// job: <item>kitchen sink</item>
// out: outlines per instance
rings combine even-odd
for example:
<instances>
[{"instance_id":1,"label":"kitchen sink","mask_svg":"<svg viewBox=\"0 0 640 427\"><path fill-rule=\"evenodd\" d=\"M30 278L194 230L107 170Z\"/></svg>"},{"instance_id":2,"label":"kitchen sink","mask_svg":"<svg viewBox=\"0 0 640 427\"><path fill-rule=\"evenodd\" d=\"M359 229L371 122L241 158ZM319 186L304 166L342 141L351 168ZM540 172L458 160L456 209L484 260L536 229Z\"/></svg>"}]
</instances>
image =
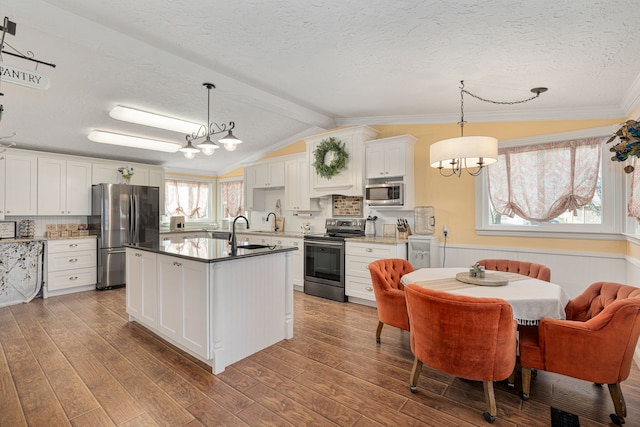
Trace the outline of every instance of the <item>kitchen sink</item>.
<instances>
[{"instance_id":1,"label":"kitchen sink","mask_svg":"<svg viewBox=\"0 0 640 427\"><path fill-rule=\"evenodd\" d=\"M240 245L239 244L238 249L249 249L249 250L253 249L257 249L268 248L272 246L273 245L254 244L248 244L244 245Z\"/></svg>"}]
</instances>

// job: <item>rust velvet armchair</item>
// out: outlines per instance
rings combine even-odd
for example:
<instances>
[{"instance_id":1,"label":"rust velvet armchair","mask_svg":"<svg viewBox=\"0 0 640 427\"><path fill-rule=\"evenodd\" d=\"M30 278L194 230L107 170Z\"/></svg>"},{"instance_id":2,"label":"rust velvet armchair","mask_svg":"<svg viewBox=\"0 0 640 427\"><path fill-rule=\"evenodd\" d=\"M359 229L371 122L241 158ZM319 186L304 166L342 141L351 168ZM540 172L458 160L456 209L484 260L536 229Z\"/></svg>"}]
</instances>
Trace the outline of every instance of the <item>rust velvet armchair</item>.
<instances>
[{"instance_id":1,"label":"rust velvet armchair","mask_svg":"<svg viewBox=\"0 0 640 427\"><path fill-rule=\"evenodd\" d=\"M617 413L609 415L615 424L622 424L626 415L626 406L620 385L629 375L635 349L640 333L640 288L611 282L597 282L592 284L580 295L570 301L565 308L566 320L543 318L538 328L527 328L520 331L520 362L522 366L522 398L527 401L530 392L531 370L533 368L565 375L599 384L607 384Z\"/></svg>"},{"instance_id":2,"label":"rust velvet armchair","mask_svg":"<svg viewBox=\"0 0 640 427\"><path fill-rule=\"evenodd\" d=\"M482 266L484 266L486 270L510 272L516 273L549 282L550 280L551 272L549 268L541 264L522 261L499 259L483 259L476 262Z\"/></svg>"},{"instance_id":3,"label":"rust velvet armchair","mask_svg":"<svg viewBox=\"0 0 640 427\"><path fill-rule=\"evenodd\" d=\"M408 284L405 289L408 312L411 326L410 333L411 349L415 357L410 379L410 390L415 393L423 363L432 368L454 376L483 382L485 398L488 408L483 414L485 421L494 422L497 412L493 381L506 379L512 373L516 359L516 322L513 318L512 309L507 301L496 298L477 298L455 295L424 288L415 284Z\"/></svg>"},{"instance_id":4,"label":"rust velvet armchair","mask_svg":"<svg viewBox=\"0 0 640 427\"><path fill-rule=\"evenodd\" d=\"M381 332L384 324L390 325L405 330L409 330L409 321L405 299L404 287L401 283L400 280L403 275L415 270L407 260L396 258L376 260L368 265L376 301L378 316L379 320L376 333L376 342L380 343Z\"/></svg>"}]
</instances>

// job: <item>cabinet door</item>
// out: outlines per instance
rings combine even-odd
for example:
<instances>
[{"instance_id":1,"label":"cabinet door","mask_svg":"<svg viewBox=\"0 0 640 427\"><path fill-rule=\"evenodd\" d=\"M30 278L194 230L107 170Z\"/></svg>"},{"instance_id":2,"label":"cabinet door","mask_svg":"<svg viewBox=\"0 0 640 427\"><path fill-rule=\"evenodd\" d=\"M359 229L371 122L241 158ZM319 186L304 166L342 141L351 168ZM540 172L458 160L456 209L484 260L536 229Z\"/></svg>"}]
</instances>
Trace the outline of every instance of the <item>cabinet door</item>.
<instances>
[{"instance_id":1,"label":"cabinet door","mask_svg":"<svg viewBox=\"0 0 640 427\"><path fill-rule=\"evenodd\" d=\"M119 184L123 183L120 173L119 174L118 169L122 164L113 162L114 163L92 163L92 184L106 183Z\"/></svg>"},{"instance_id":2,"label":"cabinet door","mask_svg":"<svg viewBox=\"0 0 640 427\"><path fill-rule=\"evenodd\" d=\"M67 195L66 182L66 161L54 158L38 157L38 176L37 181L38 215L66 215L66 199Z\"/></svg>"},{"instance_id":3,"label":"cabinet door","mask_svg":"<svg viewBox=\"0 0 640 427\"><path fill-rule=\"evenodd\" d=\"M263 164L261 165L257 165L252 167L253 173L253 188L264 188L269 186L270 177L269 176L269 168L267 164Z\"/></svg>"},{"instance_id":4,"label":"cabinet door","mask_svg":"<svg viewBox=\"0 0 640 427\"><path fill-rule=\"evenodd\" d=\"M269 170L269 187L280 187L284 186L285 182L285 178L284 163L282 160L277 162L271 163L268 164Z\"/></svg>"},{"instance_id":5,"label":"cabinet door","mask_svg":"<svg viewBox=\"0 0 640 427\"><path fill-rule=\"evenodd\" d=\"M8 215L37 215L37 157L28 155L7 153L5 167L5 213Z\"/></svg>"},{"instance_id":6,"label":"cabinet door","mask_svg":"<svg viewBox=\"0 0 640 427\"><path fill-rule=\"evenodd\" d=\"M4 219L5 209L5 185L0 183L0 220ZM4 180L5 174L5 156L0 154L0 175Z\"/></svg>"},{"instance_id":7,"label":"cabinet door","mask_svg":"<svg viewBox=\"0 0 640 427\"><path fill-rule=\"evenodd\" d=\"M301 290L303 289L304 279L304 268L303 245L303 239L290 238L272 237L272 244L276 245L297 247L299 249L292 252L292 266L293 284L296 289Z\"/></svg>"},{"instance_id":8,"label":"cabinet door","mask_svg":"<svg viewBox=\"0 0 640 427\"><path fill-rule=\"evenodd\" d=\"M384 147L380 145L376 146L367 146L365 151L366 173L366 178L370 179L381 178L385 177L385 158Z\"/></svg>"},{"instance_id":9,"label":"cabinet door","mask_svg":"<svg viewBox=\"0 0 640 427\"><path fill-rule=\"evenodd\" d=\"M157 255L150 252L127 249L127 258L126 297L127 313L135 318L142 323L155 327L157 320Z\"/></svg>"},{"instance_id":10,"label":"cabinet door","mask_svg":"<svg viewBox=\"0 0 640 427\"><path fill-rule=\"evenodd\" d=\"M70 215L91 215L91 191L92 169L91 163L78 161L66 161L66 213Z\"/></svg>"},{"instance_id":11,"label":"cabinet door","mask_svg":"<svg viewBox=\"0 0 640 427\"><path fill-rule=\"evenodd\" d=\"M149 185L149 169L140 167L134 167L134 173L130 180L130 185L141 185L145 186Z\"/></svg>"},{"instance_id":12,"label":"cabinet door","mask_svg":"<svg viewBox=\"0 0 640 427\"><path fill-rule=\"evenodd\" d=\"M392 177L401 177L406 174L406 170L405 166L406 162L406 148L405 144L391 144L386 147L384 154L385 162L385 176Z\"/></svg>"},{"instance_id":13,"label":"cabinet door","mask_svg":"<svg viewBox=\"0 0 640 427\"><path fill-rule=\"evenodd\" d=\"M159 255L157 272L158 276L158 305L159 309L158 318L158 330L169 338L178 341L178 339L182 325L181 321L182 315L183 300L181 286L182 288L182 260L172 257Z\"/></svg>"},{"instance_id":14,"label":"cabinet door","mask_svg":"<svg viewBox=\"0 0 640 427\"><path fill-rule=\"evenodd\" d=\"M285 161L285 210L311 210L311 201L309 195L309 175L308 162L306 158L291 160Z\"/></svg>"}]
</instances>

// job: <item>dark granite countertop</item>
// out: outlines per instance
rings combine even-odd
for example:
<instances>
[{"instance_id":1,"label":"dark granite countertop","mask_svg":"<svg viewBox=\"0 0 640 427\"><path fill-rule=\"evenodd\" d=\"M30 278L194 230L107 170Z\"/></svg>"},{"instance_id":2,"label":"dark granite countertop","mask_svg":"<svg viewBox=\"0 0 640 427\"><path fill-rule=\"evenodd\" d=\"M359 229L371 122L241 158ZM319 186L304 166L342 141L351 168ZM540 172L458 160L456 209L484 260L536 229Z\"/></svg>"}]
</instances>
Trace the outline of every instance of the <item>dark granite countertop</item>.
<instances>
[{"instance_id":1,"label":"dark granite countertop","mask_svg":"<svg viewBox=\"0 0 640 427\"><path fill-rule=\"evenodd\" d=\"M218 262L256 256L260 256L297 250L297 247L293 247L276 245L263 248L253 249L244 249L242 244L238 246L238 250L236 254L231 254L230 246L225 240L205 238L195 238L191 239L185 239L178 243L173 243L169 241L164 241L149 243L127 244L126 247L167 255L188 259L201 262Z\"/></svg>"}]
</instances>

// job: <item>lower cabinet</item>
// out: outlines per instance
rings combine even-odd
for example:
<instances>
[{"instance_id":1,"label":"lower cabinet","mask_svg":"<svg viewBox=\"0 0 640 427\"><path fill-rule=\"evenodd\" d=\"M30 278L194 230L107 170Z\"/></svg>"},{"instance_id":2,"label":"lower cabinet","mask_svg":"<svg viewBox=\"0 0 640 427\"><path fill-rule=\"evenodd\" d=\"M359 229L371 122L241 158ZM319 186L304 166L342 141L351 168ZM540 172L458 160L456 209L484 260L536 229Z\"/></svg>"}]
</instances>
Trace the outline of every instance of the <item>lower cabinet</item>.
<instances>
[{"instance_id":1,"label":"lower cabinet","mask_svg":"<svg viewBox=\"0 0 640 427\"><path fill-rule=\"evenodd\" d=\"M43 290L43 297L47 297L91 289L95 288L97 281L97 240L93 238L75 238L73 239L51 240L46 241L46 269L45 286Z\"/></svg>"},{"instance_id":2,"label":"lower cabinet","mask_svg":"<svg viewBox=\"0 0 640 427\"><path fill-rule=\"evenodd\" d=\"M304 252L303 239L297 238L281 237L273 236L271 244L283 246L297 247L299 249L292 252L292 273L294 290L303 291L304 285Z\"/></svg>"},{"instance_id":3,"label":"lower cabinet","mask_svg":"<svg viewBox=\"0 0 640 427\"><path fill-rule=\"evenodd\" d=\"M370 301L375 301L375 297L368 267L369 263L380 259L391 258L407 258L407 243L391 244L356 242L346 241L345 287L345 294L349 297L357 298Z\"/></svg>"},{"instance_id":4,"label":"lower cabinet","mask_svg":"<svg viewBox=\"0 0 640 427\"><path fill-rule=\"evenodd\" d=\"M160 333L182 345L203 358L209 358L209 352L207 346L209 331L209 323L207 317L207 310L209 302L209 288L208 263L199 262L162 255L157 255L157 279L158 317L157 328Z\"/></svg>"},{"instance_id":5,"label":"lower cabinet","mask_svg":"<svg viewBox=\"0 0 640 427\"><path fill-rule=\"evenodd\" d=\"M158 310L157 303L157 254L139 250L129 249L126 253L127 274L126 281L127 286L126 293L126 310L129 315L135 317L139 322L155 328L157 325L157 314Z\"/></svg>"}]
</instances>

